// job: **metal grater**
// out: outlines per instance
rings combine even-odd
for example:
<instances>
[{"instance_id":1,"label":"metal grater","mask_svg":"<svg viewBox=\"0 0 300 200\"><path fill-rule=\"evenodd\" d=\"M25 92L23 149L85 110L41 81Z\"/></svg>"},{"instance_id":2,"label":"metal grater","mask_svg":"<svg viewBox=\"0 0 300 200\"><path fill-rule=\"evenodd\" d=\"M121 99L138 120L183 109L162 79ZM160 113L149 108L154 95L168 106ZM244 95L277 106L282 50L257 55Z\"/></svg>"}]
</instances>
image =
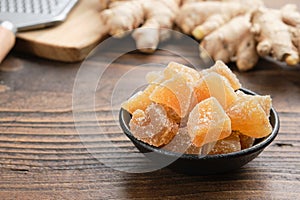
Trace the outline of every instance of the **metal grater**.
<instances>
[{"instance_id":1,"label":"metal grater","mask_svg":"<svg viewBox=\"0 0 300 200\"><path fill-rule=\"evenodd\" d=\"M63 21L67 16L67 15L77 2L79 0L0 0L0 21L9 21L17 27L17 31L23 31L33 29L42 28L48 26L54 25Z\"/></svg>"}]
</instances>

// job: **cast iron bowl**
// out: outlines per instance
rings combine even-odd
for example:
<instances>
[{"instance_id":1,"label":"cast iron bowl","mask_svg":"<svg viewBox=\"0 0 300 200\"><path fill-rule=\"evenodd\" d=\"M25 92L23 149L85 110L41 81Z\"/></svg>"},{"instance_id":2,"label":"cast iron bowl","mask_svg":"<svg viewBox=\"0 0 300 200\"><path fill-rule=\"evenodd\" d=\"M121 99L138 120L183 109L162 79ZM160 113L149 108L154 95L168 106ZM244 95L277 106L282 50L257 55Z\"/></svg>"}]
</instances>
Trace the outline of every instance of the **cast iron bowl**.
<instances>
[{"instance_id":1,"label":"cast iron bowl","mask_svg":"<svg viewBox=\"0 0 300 200\"><path fill-rule=\"evenodd\" d=\"M270 135L264 138L256 139L254 144L252 147L239 151L226 154L209 155L202 157L192 154L183 154L181 155L175 152L171 152L164 149L159 148L152 146L137 139L133 136L129 128L129 122L132 116L126 110L122 109L120 110L119 117L120 124L125 134L142 153L154 152L156 156L151 156L152 161L156 163L156 160L152 158L157 158L157 160L171 159L175 157L179 158L177 159L169 165L167 167L173 170L185 173L192 174L209 174L222 173L234 170L239 168L246 164L252 160L260 154L274 139L277 135L279 130L279 118L277 113L274 108L271 108L270 117L269 119L273 129ZM256 95L255 93L249 90L245 89L239 89L247 94Z\"/></svg>"}]
</instances>

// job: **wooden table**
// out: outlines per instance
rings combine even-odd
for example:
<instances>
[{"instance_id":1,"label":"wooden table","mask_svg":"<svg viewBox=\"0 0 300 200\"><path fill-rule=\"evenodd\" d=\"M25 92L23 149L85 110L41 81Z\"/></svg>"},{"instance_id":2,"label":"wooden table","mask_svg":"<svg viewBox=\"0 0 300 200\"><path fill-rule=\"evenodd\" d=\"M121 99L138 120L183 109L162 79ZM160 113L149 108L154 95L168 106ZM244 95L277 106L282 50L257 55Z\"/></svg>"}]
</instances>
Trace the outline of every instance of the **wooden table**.
<instances>
[{"instance_id":1,"label":"wooden table","mask_svg":"<svg viewBox=\"0 0 300 200\"><path fill-rule=\"evenodd\" d=\"M0 200L15 199L300 199L300 103L300 67L293 68L265 60L260 60L255 70L245 73L240 73L233 69L244 86L261 94L270 94L273 99L273 105L279 113L281 124L280 133L270 146L254 160L239 170L227 174L198 176L191 176L174 172L166 168L148 173L128 173L114 170L95 159L95 155L101 160L120 163L119 168L131 166L135 158L125 159L127 151L137 152L130 141L124 136L112 114L111 110L118 111L118 106L110 106L111 100L109 94L115 87L121 76L133 69L138 65L152 62L165 64L171 61L185 62L180 58L166 51L159 51L151 56L132 52L117 59L106 72L105 80L96 92L96 108L97 121L85 120L79 122L79 126L92 129L85 134L87 140L83 142L82 137L76 132L72 110L72 96L76 74L82 63L68 64L49 61L29 56L12 53L0 66ZM183 57L196 61L198 57L193 48L181 44ZM102 60L94 56L84 64L92 69L101 69ZM103 54L103 58L115 57L123 47L117 42L112 50ZM139 73L123 86L123 95L128 95L126 88L142 79ZM109 135L110 140L118 147L122 147L123 152L115 152L102 134ZM91 130L98 125L104 128L102 133L95 132ZM169 49L177 49L179 45L164 44ZM152 69L151 67L140 66L141 70Z\"/></svg>"}]
</instances>

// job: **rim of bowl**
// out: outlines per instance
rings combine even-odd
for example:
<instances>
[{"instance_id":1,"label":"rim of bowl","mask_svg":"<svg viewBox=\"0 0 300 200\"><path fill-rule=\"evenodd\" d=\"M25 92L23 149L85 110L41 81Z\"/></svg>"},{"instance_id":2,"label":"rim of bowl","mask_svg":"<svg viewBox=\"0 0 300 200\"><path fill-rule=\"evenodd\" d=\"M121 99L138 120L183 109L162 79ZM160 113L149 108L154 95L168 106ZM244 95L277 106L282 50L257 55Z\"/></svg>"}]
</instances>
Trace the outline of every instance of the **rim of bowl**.
<instances>
[{"instance_id":1,"label":"rim of bowl","mask_svg":"<svg viewBox=\"0 0 300 200\"><path fill-rule=\"evenodd\" d=\"M272 106L271 108L270 112L270 116L273 115L274 119L274 126L272 126L272 131L269 135L264 138L258 138L258 140L261 139L263 140L259 142L251 147L238 151L225 154L206 155L200 156L195 154L191 154L179 153L170 151L157 147L155 147L135 138L131 132L128 125L125 121L124 116L125 113L129 113L121 107L119 114L119 121L122 129L125 134L129 139L134 140L134 142L148 150L154 152L162 154L169 156L175 156L179 158L189 159L193 159L197 160L202 159L202 160L209 159L217 159L231 157L236 157L253 153L262 150L266 147L274 140L278 133L280 124L278 113L276 111ZM238 90L240 90L248 94L252 95L256 95L258 94L250 90L243 88L242 88Z\"/></svg>"}]
</instances>

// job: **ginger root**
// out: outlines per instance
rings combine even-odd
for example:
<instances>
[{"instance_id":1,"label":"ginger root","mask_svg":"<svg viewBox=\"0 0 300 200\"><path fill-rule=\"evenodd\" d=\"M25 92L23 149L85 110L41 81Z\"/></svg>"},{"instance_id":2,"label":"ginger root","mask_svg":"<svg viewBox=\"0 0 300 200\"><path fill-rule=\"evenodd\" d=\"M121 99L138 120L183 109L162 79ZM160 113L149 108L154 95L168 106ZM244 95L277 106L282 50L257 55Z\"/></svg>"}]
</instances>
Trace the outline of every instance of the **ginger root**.
<instances>
[{"instance_id":1,"label":"ginger root","mask_svg":"<svg viewBox=\"0 0 300 200\"><path fill-rule=\"evenodd\" d=\"M258 55L256 52L256 42L254 36L251 32L251 24L250 19L251 13L263 5L262 0L224 0L222 1L193 2L188 1L182 6L179 13L180 13L176 20L176 24L181 28L184 33L192 35L198 40L202 40L200 44L200 48L204 48L211 57L215 60L221 60L227 63L232 61L237 62L237 66L239 70L244 71L251 69L258 62ZM200 54L201 57L208 56L204 54ZM201 49L200 52L204 52Z\"/></svg>"},{"instance_id":2,"label":"ginger root","mask_svg":"<svg viewBox=\"0 0 300 200\"><path fill-rule=\"evenodd\" d=\"M176 20L176 24L181 28L184 33L188 34L192 34L196 39L200 40L210 33L226 23L236 16L247 13L263 4L260 0L226 0L228 1L222 0L224 1L209 1L203 2L195 1L197 2L189 1L182 6L180 10L180 13Z\"/></svg>"},{"instance_id":3,"label":"ginger root","mask_svg":"<svg viewBox=\"0 0 300 200\"><path fill-rule=\"evenodd\" d=\"M215 60L222 60L227 63L232 61L236 62L238 69L242 71L249 70L255 66L260 55L262 57L270 55L275 59L280 61L284 61L289 65L295 65L299 63L300 41L300 14L297 10L297 6L289 4L280 9L272 9L264 7L263 2L259 0L252 1L248 0L221 0L217 2L202 2L185 0L187 1L181 8L176 23L184 33L192 35L198 40L202 40L199 47L206 49L209 55Z\"/></svg>"},{"instance_id":4,"label":"ginger root","mask_svg":"<svg viewBox=\"0 0 300 200\"><path fill-rule=\"evenodd\" d=\"M136 43L136 47L141 51L147 53L152 53L158 48L159 42L163 41L171 37L169 29L177 28L184 33L192 36L200 41L200 47L205 49L214 60L221 60L225 62L235 62L240 71L246 71L252 69L256 64L260 56L262 57L270 55L277 60L286 62L289 65L297 65L300 61L300 14L294 4L288 4L279 9L272 9L264 7L262 0L103 0L102 3L107 9L101 12L100 16L107 29L107 32L114 37L122 37L133 29L132 36ZM202 49L201 50L200 57L204 56Z\"/></svg>"},{"instance_id":5,"label":"ginger root","mask_svg":"<svg viewBox=\"0 0 300 200\"><path fill-rule=\"evenodd\" d=\"M289 31L291 35L293 44L294 44L298 51L299 53L300 51L300 14L297 10L297 6L293 4L287 4L281 9L282 19L288 26L289 24Z\"/></svg>"},{"instance_id":6,"label":"ginger root","mask_svg":"<svg viewBox=\"0 0 300 200\"><path fill-rule=\"evenodd\" d=\"M183 32L187 34L191 34L195 28L203 23L211 16L216 14L223 15L230 15L232 16L244 12L244 10L240 4L233 3L229 2L208 1L206 2L189 2L183 5L180 10L180 13L176 19L176 22L177 26L181 28Z\"/></svg>"},{"instance_id":7,"label":"ginger root","mask_svg":"<svg viewBox=\"0 0 300 200\"><path fill-rule=\"evenodd\" d=\"M143 23L144 19L143 6L142 8L141 1L139 0L133 0L129 1L114 1L110 3L109 8L101 12L100 16L104 24L108 29L108 33L113 36L116 37L123 37L126 32L133 29L138 28L139 25Z\"/></svg>"},{"instance_id":8,"label":"ginger root","mask_svg":"<svg viewBox=\"0 0 300 200\"><path fill-rule=\"evenodd\" d=\"M279 10L262 7L253 13L252 20L253 27L252 29L255 34L256 39L258 42L257 51L260 56L264 56L271 55L275 59L281 61L285 61L289 65L294 65L298 64L299 60L299 54L295 46L292 41L292 39L288 25L283 22L282 12Z\"/></svg>"},{"instance_id":9,"label":"ginger root","mask_svg":"<svg viewBox=\"0 0 300 200\"><path fill-rule=\"evenodd\" d=\"M132 35L136 42L137 49L141 50L139 51L150 53L156 50L159 42L166 39L170 37L169 32L165 29L172 29L174 23L175 17L179 8L180 0L153 0L149 1L141 0L130 0L124 1L114 1L110 4L109 8L101 13L101 18L106 26L108 27L108 33L115 37L122 37L128 31L135 29ZM140 26L142 28L136 30Z\"/></svg>"},{"instance_id":10,"label":"ginger root","mask_svg":"<svg viewBox=\"0 0 300 200\"><path fill-rule=\"evenodd\" d=\"M287 24L288 25L295 27L299 27L300 25L300 14L297 9L297 6L294 4L287 4L281 8L281 13L283 22Z\"/></svg>"},{"instance_id":11,"label":"ginger root","mask_svg":"<svg viewBox=\"0 0 300 200\"><path fill-rule=\"evenodd\" d=\"M242 15L237 17L236 17L221 27L204 38L200 44L200 47L205 49L211 57L215 60L221 60L226 63L233 61L237 61L237 66L239 70L244 71L251 69L257 63L258 59L258 55L255 50L256 44L254 36L251 31L250 15Z\"/></svg>"},{"instance_id":12,"label":"ginger root","mask_svg":"<svg viewBox=\"0 0 300 200\"><path fill-rule=\"evenodd\" d=\"M144 12L146 20L140 29L138 29L133 32L132 37L135 39L137 48L143 52L150 53L154 52L157 47L159 42L167 39L171 37L170 32L166 29L172 29L176 14L178 12L180 0L154 0L152 1L144 1L143 5L145 12Z\"/></svg>"}]
</instances>

